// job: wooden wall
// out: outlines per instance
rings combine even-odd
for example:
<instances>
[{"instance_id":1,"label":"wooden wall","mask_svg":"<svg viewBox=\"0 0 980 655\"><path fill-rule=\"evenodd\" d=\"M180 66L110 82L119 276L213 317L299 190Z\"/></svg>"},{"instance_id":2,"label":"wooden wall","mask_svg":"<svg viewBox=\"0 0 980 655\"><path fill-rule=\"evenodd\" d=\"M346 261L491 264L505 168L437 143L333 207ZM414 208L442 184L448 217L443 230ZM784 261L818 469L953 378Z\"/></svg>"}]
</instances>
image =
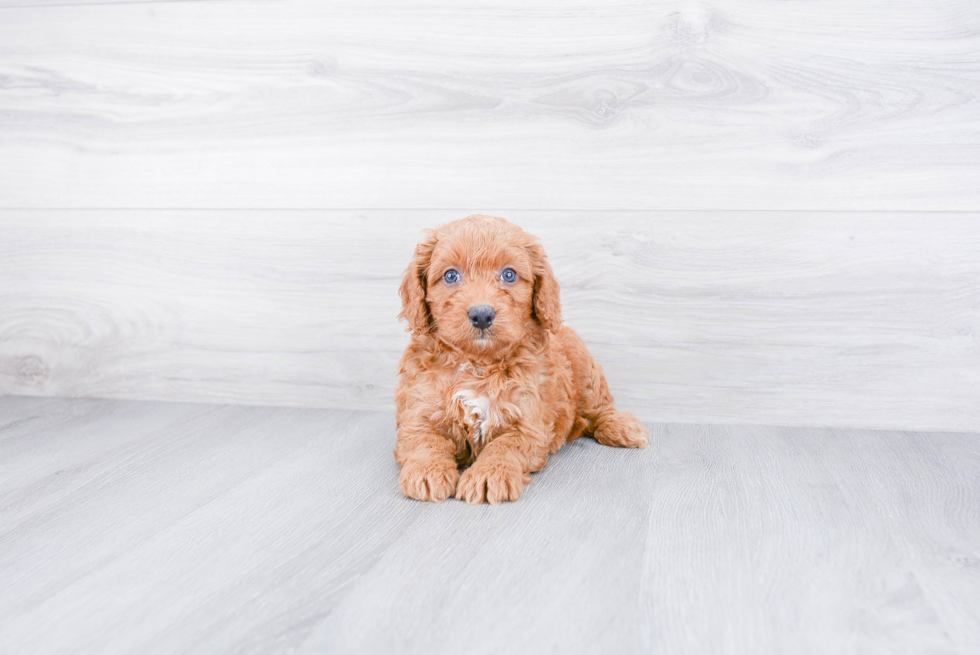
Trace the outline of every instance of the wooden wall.
<instances>
[{"instance_id":1,"label":"wooden wall","mask_svg":"<svg viewBox=\"0 0 980 655\"><path fill-rule=\"evenodd\" d=\"M477 212L506 216L542 237L563 285L565 315L602 360L621 404L649 420L744 422L980 431L980 6L973 2L896 0L641 2L609 1L386 3L362 1L0 2L0 393L376 408L390 407L397 358L406 341L398 313L397 282L422 228Z\"/></svg>"}]
</instances>

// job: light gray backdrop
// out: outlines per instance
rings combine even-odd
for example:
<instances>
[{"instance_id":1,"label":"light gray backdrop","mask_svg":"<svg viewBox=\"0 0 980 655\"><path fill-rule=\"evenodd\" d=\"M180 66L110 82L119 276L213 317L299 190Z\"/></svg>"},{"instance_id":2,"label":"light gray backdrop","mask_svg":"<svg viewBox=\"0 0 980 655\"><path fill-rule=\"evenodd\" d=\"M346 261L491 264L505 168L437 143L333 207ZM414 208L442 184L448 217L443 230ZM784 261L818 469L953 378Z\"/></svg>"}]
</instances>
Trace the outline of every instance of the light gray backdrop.
<instances>
[{"instance_id":1,"label":"light gray backdrop","mask_svg":"<svg viewBox=\"0 0 980 655\"><path fill-rule=\"evenodd\" d=\"M980 431L980 7L970 2L887 0L811 2L403 2L242 1L85 3L0 1L0 393L390 409L396 361L407 340L398 313L397 284L421 229L476 212L504 215L542 237L561 281L567 322L580 331L606 369L620 404L649 420L768 423Z\"/></svg>"}]
</instances>

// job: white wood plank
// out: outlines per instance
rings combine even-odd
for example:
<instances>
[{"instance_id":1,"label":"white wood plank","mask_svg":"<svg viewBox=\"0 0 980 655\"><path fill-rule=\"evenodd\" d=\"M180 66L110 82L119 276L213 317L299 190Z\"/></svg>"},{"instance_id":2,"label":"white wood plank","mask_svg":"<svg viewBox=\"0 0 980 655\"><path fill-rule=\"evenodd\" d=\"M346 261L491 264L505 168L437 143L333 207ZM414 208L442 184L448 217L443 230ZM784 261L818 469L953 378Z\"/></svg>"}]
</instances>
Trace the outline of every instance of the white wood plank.
<instances>
[{"instance_id":1,"label":"white wood plank","mask_svg":"<svg viewBox=\"0 0 980 655\"><path fill-rule=\"evenodd\" d=\"M3 9L0 34L0 205L7 207L411 208L494 207L534 209L747 209L980 210L980 4L958 0L853 0L772 2L580 0L406 3L307 0L242 2L117 3Z\"/></svg>"},{"instance_id":2,"label":"white wood plank","mask_svg":"<svg viewBox=\"0 0 980 655\"><path fill-rule=\"evenodd\" d=\"M207 406L170 404L147 407L133 404L122 404L108 400L67 402L52 399L48 405L38 401L30 405L31 413L4 427L0 444L0 503L11 507L28 505L29 498L15 495L27 489L32 496L52 493L45 485L54 485L60 490L75 484L79 475L94 475L89 469L94 461L101 459L106 449L118 449L129 441L144 439L143 432L164 427L171 429L180 421L207 411ZM38 434L50 434L41 449L36 438ZM106 433L103 426L110 421L114 431ZM89 454L92 461L83 461L82 453ZM128 431L137 426L141 429Z\"/></svg>"},{"instance_id":3,"label":"white wood plank","mask_svg":"<svg viewBox=\"0 0 980 655\"><path fill-rule=\"evenodd\" d=\"M26 399L22 397L0 395L0 431L0 435L7 437L16 433L16 429L25 424L38 419L40 410L46 408L62 408L64 404L62 399L52 398L40 398ZM44 414L46 419L49 415ZM55 416L60 415L55 412Z\"/></svg>"},{"instance_id":4,"label":"white wood plank","mask_svg":"<svg viewBox=\"0 0 980 655\"><path fill-rule=\"evenodd\" d=\"M34 447L19 465L47 473L13 490L25 503L0 507L0 647L4 652L59 653L205 652L516 653L674 652L679 653L974 653L980 646L980 576L974 560L980 551L980 434L650 424L653 446L644 451L607 448L583 438L559 452L513 505L473 507L454 500L435 506L401 498L393 456L394 414L249 407L220 407L86 400L40 400L6 399L2 404L35 422ZM52 462L60 456L75 484L62 486ZM0 445L14 442L19 426L0 427ZM68 452L63 445L72 441L90 445Z\"/></svg>"},{"instance_id":5,"label":"white wood plank","mask_svg":"<svg viewBox=\"0 0 980 655\"><path fill-rule=\"evenodd\" d=\"M963 430L980 430L980 215L947 213L529 212L500 212L542 238L562 285L565 321L581 333L604 368L621 405L648 419ZM462 212L100 211L3 211L0 222L0 393L391 409L397 360L408 339L398 314L397 285L422 228L460 217Z\"/></svg>"},{"instance_id":6,"label":"white wood plank","mask_svg":"<svg viewBox=\"0 0 980 655\"><path fill-rule=\"evenodd\" d=\"M50 7L69 7L89 5L124 4L143 4L185 2L219 2L227 0L0 0L0 9L16 9Z\"/></svg>"}]
</instances>

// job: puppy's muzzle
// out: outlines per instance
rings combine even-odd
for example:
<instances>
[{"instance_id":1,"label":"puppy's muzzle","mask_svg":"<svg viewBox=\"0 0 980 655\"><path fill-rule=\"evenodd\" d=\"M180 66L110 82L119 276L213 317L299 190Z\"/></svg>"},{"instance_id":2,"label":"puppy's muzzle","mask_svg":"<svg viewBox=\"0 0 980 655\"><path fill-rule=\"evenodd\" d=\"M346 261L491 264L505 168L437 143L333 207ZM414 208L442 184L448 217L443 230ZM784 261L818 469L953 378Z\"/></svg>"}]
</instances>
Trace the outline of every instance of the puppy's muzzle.
<instances>
[{"instance_id":1,"label":"puppy's muzzle","mask_svg":"<svg viewBox=\"0 0 980 655\"><path fill-rule=\"evenodd\" d=\"M472 325L478 329L485 330L491 326L495 318L495 312L494 308L488 305L478 305L470 308L468 314L469 319Z\"/></svg>"}]
</instances>

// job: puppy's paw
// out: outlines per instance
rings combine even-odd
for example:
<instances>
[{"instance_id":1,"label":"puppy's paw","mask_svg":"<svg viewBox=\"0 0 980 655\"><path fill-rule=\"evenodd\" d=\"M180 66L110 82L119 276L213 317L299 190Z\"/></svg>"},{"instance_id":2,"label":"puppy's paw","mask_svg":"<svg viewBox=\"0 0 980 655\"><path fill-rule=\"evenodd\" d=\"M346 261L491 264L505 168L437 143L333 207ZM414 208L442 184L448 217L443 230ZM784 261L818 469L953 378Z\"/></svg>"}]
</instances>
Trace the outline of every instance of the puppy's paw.
<instances>
[{"instance_id":1,"label":"puppy's paw","mask_svg":"<svg viewBox=\"0 0 980 655\"><path fill-rule=\"evenodd\" d=\"M520 496L525 485L530 482L530 478L520 469L511 464L497 460L482 461L478 459L473 465L462 474L456 489L456 498L465 501L470 504L477 504L485 502L495 505L505 501L516 501Z\"/></svg>"},{"instance_id":2,"label":"puppy's paw","mask_svg":"<svg viewBox=\"0 0 980 655\"><path fill-rule=\"evenodd\" d=\"M408 462L403 466L399 479L401 489L405 496L423 501L442 502L454 494L460 477L455 462L450 462L427 460L418 461L413 460Z\"/></svg>"},{"instance_id":3,"label":"puppy's paw","mask_svg":"<svg viewBox=\"0 0 980 655\"><path fill-rule=\"evenodd\" d=\"M636 448L645 448L649 446L649 436L648 432L641 422L628 412L618 412L599 422L595 430L594 437L596 441L604 445L610 446Z\"/></svg>"}]
</instances>

